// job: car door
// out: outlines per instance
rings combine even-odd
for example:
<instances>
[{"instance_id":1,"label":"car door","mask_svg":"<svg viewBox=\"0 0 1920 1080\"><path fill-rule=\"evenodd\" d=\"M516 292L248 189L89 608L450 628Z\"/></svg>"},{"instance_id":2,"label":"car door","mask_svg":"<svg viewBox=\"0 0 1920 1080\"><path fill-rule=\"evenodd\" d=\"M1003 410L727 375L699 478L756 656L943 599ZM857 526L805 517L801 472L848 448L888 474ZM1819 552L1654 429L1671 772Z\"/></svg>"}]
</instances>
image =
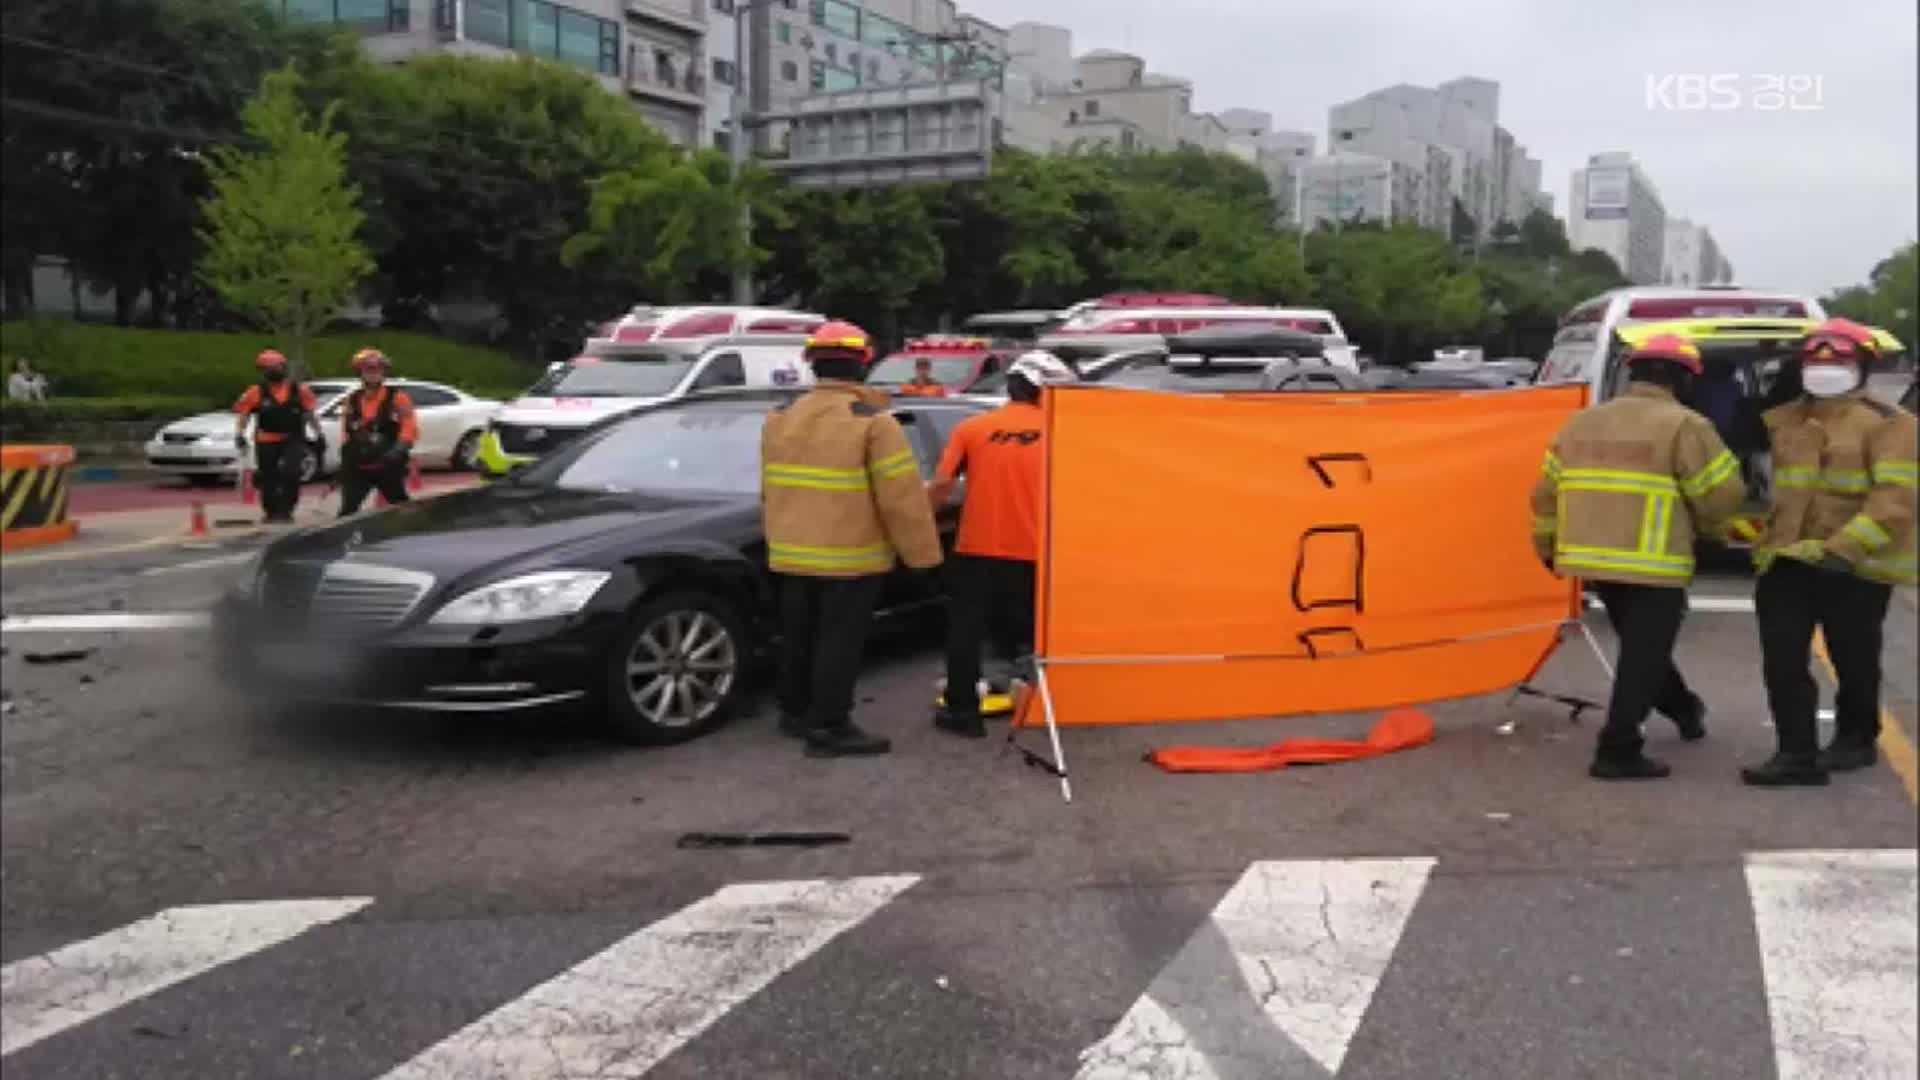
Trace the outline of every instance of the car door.
<instances>
[{"instance_id":1,"label":"car door","mask_svg":"<svg viewBox=\"0 0 1920 1080\"><path fill-rule=\"evenodd\" d=\"M407 383L402 387L414 403L421 436L415 452L424 459L439 462L450 458L455 444L464 431L463 424L464 419L459 396L448 388L428 383Z\"/></svg>"},{"instance_id":2,"label":"car door","mask_svg":"<svg viewBox=\"0 0 1920 1080\"><path fill-rule=\"evenodd\" d=\"M896 408L894 415L901 425L915 454L922 482L931 481L950 430L941 421L948 416L957 421L961 415L961 410ZM904 609L937 601L944 595L940 575L914 571L899 565L883 587L882 608ZM951 554L958 521L958 508L945 508L935 516L941 534L943 548Z\"/></svg>"}]
</instances>

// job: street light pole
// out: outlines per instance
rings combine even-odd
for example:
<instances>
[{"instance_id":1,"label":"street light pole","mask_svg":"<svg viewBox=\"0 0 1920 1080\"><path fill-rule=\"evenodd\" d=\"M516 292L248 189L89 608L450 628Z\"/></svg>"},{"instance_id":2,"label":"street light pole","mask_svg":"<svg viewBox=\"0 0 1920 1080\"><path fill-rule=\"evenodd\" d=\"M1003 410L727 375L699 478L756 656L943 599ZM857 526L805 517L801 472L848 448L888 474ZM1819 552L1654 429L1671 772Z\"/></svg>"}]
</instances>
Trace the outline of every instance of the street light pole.
<instances>
[{"instance_id":1,"label":"street light pole","mask_svg":"<svg viewBox=\"0 0 1920 1080\"><path fill-rule=\"evenodd\" d=\"M740 199L740 218L741 260L734 265L732 275L733 302L737 305L750 305L754 298L754 287L751 271L745 259L751 248L753 223L752 209L741 188L747 159L747 132L748 42L747 21L752 11L765 0L741 0L735 8L735 79L730 101L730 132L729 145L732 178L736 198Z\"/></svg>"}]
</instances>

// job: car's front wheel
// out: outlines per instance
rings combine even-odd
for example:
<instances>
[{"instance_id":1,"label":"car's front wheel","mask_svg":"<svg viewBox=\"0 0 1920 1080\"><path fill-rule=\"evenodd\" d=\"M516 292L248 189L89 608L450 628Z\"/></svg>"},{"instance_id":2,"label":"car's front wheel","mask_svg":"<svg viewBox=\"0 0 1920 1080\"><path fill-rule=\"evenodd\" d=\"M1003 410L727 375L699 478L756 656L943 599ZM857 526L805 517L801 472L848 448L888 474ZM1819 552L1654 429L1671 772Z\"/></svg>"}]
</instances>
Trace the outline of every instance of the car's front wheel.
<instances>
[{"instance_id":1,"label":"car's front wheel","mask_svg":"<svg viewBox=\"0 0 1920 1080\"><path fill-rule=\"evenodd\" d=\"M740 699L748 648L744 624L732 605L710 593L687 591L663 595L638 605L612 651L606 719L615 734L630 741L655 744L682 742L707 732L723 721Z\"/></svg>"},{"instance_id":2,"label":"car's front wheel","mask_svg":"<svg viewBox=\"0 0 1920 1080\"><path fill-rule=\"evenodd\" d=\"M482 432L477 430L465 433L456 444L451 459L451 469L463 472L474 472L480 469L479 454Z\"/></svg>"}]
</instances>

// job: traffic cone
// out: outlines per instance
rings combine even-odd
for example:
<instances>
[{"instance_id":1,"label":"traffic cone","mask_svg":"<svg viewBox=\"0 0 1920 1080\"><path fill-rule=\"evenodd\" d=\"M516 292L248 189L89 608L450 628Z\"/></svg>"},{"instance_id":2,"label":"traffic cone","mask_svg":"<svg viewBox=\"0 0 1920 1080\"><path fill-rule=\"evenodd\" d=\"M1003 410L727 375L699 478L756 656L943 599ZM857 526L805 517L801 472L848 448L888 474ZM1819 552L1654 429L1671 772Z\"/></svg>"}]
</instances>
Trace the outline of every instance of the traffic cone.
<instances>
[{"instance_id":1,"label":"traffic cone","mask_svg":"<svg viewBox=\"0 0 1920 1080\"><path fill-rule=\"evenodd\" d=\"M195 499L191 502L189 535L198 537L210 535L204 501Z\"/></svg>"},{"instance_id":2,"label":"traffic cone","mask_svg":"<svg viewBox=\"0 0 1920 1080\"><path fill-rule=\"evenodd\" d=\"M253 469L244 467L240 471L239 484L242 504L250 506L257 504L257 493L253 480Z\"/></svg>"},{"instance_id":3,"label":"traffic cone","mask_svg":"<svg viewBox=\"0 0 1920 1080\"><path fill-rule=\"evenodd\" d=\"M424 488L422 473L420 465L417 459L409 459L409 472L407 484L407 491L416 493L421 492Z\"/></svg>"}]
</instances>

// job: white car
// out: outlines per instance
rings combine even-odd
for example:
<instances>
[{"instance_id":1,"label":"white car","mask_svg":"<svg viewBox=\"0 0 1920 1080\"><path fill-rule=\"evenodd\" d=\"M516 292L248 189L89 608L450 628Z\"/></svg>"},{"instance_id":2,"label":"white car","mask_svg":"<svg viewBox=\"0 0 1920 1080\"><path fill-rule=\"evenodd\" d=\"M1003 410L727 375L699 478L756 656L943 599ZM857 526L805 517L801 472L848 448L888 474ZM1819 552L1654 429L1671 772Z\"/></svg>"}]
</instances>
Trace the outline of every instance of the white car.
<instances>
[{"instance_id":1,"label":"white car","mask_svg":"<svg viewBox=\"0 0 1920 1080\"><path fill-rule=\"evenodd\" d=\"M423 467L474 468L482 436L503 403L473 396L445 384L394 378L390 383L406 392L415 404L421 434L414 454ZM144 447L150 468L204 483L233 482L241 455L234 445L234 414L230 411L205 413L175 421L161 428ZM307 383L316 398L327 445L323 462L308 456L303 471L303 483L338 470L340 413L344 396L358 384L356 380L319 379Z\"/></svg>"}]
</instances>

